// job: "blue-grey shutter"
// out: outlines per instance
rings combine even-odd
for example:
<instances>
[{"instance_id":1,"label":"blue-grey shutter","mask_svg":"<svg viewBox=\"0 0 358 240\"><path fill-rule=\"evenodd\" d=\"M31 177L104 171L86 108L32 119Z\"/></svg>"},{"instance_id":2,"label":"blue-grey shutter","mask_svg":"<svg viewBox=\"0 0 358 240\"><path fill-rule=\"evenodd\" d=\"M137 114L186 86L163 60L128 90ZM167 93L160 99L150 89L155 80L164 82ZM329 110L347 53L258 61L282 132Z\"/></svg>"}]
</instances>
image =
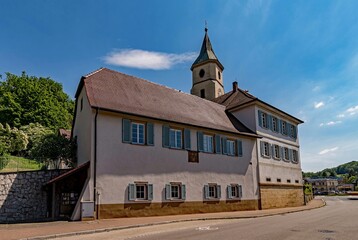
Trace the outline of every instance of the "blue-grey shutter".
<instances>
[{"instance_id":1,"label":"blue-grey shutter","mask_svg":"<svg viewBox=\"0 0 358 240\"><path fill-rule=\"evenodd\" d=\"M152 123L147 123L147 145L149 145L153 146L154 144L154 124Z\"/></svg>"},{"instance_id":2,"label":"blue-grey shutter","mask_svg":"<svg viewBox=\"0 0 358 240\"><path fill-rule=\"evenodd\" d=\"M189 150L191 150L191 138L190 129L184 129L184 149Z\"/></svg>"},{"instance_id":3,"label":"blue-grey shutter","mask_svg":"<svg viewBox=\"0 0 358 240\"><path fill-rule=\"evenodd\" d=\"M260 150L261 156L264 156L264 142L262 141L260 141Z\"/></svg>"},{"instance_id":4,"label":"blue-grey shutter","mask_svg":"<svg viewBox=\"0 0 358 240\"><path fill-rule=\"evenodd\" d=\"M202 152L204 148L203 137L203 133L198 131L197 134L197 147L198 151Z\"/></svg>"},{"instance_id":5,"label":"blue-grey shutter","mask_svg":"<svg viewBox=\"0 0 358 240\"><path fill-rule=\"evenodd\" d=\"M228 199L232 199L232 187L233 186L229 185L227 187L227 195Z\"/></svg>"},{"instance_id":6,"label":"blue-grey shutter","mask_svg":"<svg viewBox=\"0 0 358 240\"><path fill-rule=\"evenodd\" d=\"M272 145L270 144L268 144L268 150L270 159L272 156L273 158L272 149Z\"/></svg>"},{"instance_id":7,"label":"blue-grey shutter","mask_svg":"<svg viewBox=\"0 0 358 240\"><path fill-rule=\"evenodd\" d=\"M135 184L129 184L128 189L128 200L131 201L135 200Z\"/></svg>"},{"instance_id":8,"label":"blue-grey shutter","mask_svg":"<svg viewBox=\"0 0 358 240\"><path fill-rule=\"evenodd\" d=\"M130 143L131 141L131 121L128 119L122 119L122 142L125 143Z\"/></svg>"},{"instance_id":9,"label":"blue-grey shutter","mask_svg":"<svg viewBox=\"0 0 358 240\"><path fill-rule=\"evenodd\" d=\"M227 139L228 138L224 137L222 139L222 152L223 154L227 154Z\"/></svg>"},{"instance_id":10,"label":"blue-grey shutter","mask_svg":"<svg viewBox=\"0 0 358 240\"><path fill-rule=\"evenodd\" d=\"M148 184L147 186L148 190L147 188L148 192L148 200L153 200L153 184Z\"/></svg>"},{"instance_id":11,"label":"blue-grey shutter","mask_svg":"<svg viewBox=\"0 0 358 240\"><path fill-rule=\"evenodd\" d=\"M182 184L181 187L181 199L184 200L186 199L186 185Z\"/></svg>"},{"instance_id":12,"label":"blue-grey shutter","mask_svg":"<svg viewBox=\"0 0 358 240\"><path fill-rule=\"evenodd\" d=\"M262 111L258 110L258 122L260 127L264 126L263 125L262 120Z\"/></svg>"},{"instance_id":13,"label":"blue-grey shutter","mask_svg":"<svg viewBox=\"0 0 358 240\"><path fill-rule=\"evenodd\" d=\"M170 129L168 125L163 125L162 128L162 143L163 147L167 147L168 149L169 145L169 129Z\"/></svg>"},{"instance_id":14,"label":"blue-grey shutter","mask_svg":"<svg viewBox=\"0 0 358 240\"><path fill-rule=\"evenodd\" d=\"M217 198L220 199L221 197L221 186L219 185L216 186L217 194Z\"/></svg>"},{"instance_id":15,"label":"blue-grey shutter","mask_svg":"<svg viewBox=\"0 0 358 240\"><path fill-rule=\"evenodd\" d=\"M280 147L280 152L281 156L280 156L283 161L284 159L284 147Z\"/></svg>"},{"instance_id":16,"label":"blue-grey shutter","mask_svg":"<svg viewBox=\"0 0 358 240\"><path fill-rule=\"evenodd\" d=\"M291 126L290 128L291 124L290 123L286 123L286 127L287 131L286 131L288 136L291 136Z\"/></svg>"},{"instance_id":17,"label":"blue-grey shutter","mask_svg":"<svg viewBox=\"0 0 358 240\"><path fill-rule=\"evenodd\" d=\"M221 136L219 135L215 135L215 152L219 154L221 153Z\"/></svg>"},{"instance_id":18,"label":"blue-grey shutter","mask_svg":"<svg viewBox=\"0 0 358 240\"><path fill-rule=\"evenodd\" d=\"M244 156L243 155L242 141L241 140L237 140L237 155L240 157Z\"/></svg>"},{"instance_id":19,"label":"blue-grey shutter","mask_svg":"<svg viewBox=\"0 0 358 240\"><path fill-rule=\"evenodd\" d=\"M165 198L166 200L170 200L171 198L171 185L170 184L166 184L165 187Z\"/></svg>"},{"instance_id":20,"label":"blue-grey shutter","mask_svg":"<svg viewBox=\"0 0 358 240\"><path fill-rule=\"evenodd\" d=\"M297 126L294 126L294 135L293 133L295 140L297 137Z\"/></svg>"},{"instance_id":21,"label":"blue-grey shutter","mask_svg":"<svg viewBox=\"0 0 358 240\"><path fill-rule=\"evenodd\" d=\"M238 185L239 197L240 198L242 198L243 194L242 196L242 185Z\"/></svg>"},{"instance_id":22,"label":"blue-grey shutter","mask_svg":"<svg viewBox=\"0 0 358 240\"><path fill-rule=\"evenodd\" d=\"M271 148L272 158L276 157L275 156L275 145L273 144L272 143Z\"/></svg>"},{"instance_id":23,"label":"blue-grey shutter","mask_svg":"<svg viewBox=\"0 0 358 240\"><path fill-rule=\"evenodd\" d=\"M205 199L209 199L209 186L208 185L204 185L204 197Z\"/></svg>"},{"instance_id":24,"label":"blue-grey shutter","mask_svg":"<svg viewBox=\"0 0 358 240\"><path fill-rule=\"evenodd\" d=\"M271 130L273 130L272 127L273 129L272 124L272 116L268 114L267 115L267 128Z\"/></svg>"},{"instance_id":25,"label":"blue-grey shutter","mask_svg":"<svg viewBox=\"0 0 358 240\"><path fill-rule=\"evenodd\" d=\"M293 158L292 154L293 155L292 151L294 151L292 149L288 149L289 155L289 159L291 162Z\"/></svg>"}]
</instances>

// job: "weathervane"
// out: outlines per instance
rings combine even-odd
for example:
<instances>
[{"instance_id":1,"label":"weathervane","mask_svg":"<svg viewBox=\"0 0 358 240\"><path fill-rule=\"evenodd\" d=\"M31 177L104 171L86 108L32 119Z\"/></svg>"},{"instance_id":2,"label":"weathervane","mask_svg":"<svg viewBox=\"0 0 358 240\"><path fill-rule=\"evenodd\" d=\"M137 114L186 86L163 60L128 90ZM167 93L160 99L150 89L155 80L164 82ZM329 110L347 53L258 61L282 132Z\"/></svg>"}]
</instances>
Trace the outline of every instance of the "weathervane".
<instances>
[{"instance_id":1,"label":"weathervane","mask_svg":"<svg viewBox=\"0 0 358 240\"><path fill-rule=\"evenodd\" d=\"M205 19L205 32L207 32L208 31L207 22Z\"/></svg>"}]
</instances>

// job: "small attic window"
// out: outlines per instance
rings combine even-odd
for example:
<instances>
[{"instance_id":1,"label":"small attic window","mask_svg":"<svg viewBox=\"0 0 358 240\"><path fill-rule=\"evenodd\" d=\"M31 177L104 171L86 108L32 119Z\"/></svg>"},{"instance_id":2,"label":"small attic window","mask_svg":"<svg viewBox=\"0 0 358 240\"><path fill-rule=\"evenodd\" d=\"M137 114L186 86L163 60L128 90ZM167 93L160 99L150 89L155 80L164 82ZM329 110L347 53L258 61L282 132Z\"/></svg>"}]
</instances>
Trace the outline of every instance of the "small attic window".
<instances>
[{"instance_id":1,"label":"small attic window","mask_svg":"<svg viewBox=\"0 0 358 240\"><path fill-rule=\"evenodd\" d=\"M204 69L201 69L199 73L199 75L201 78L204 77L205 71Z\"/></svg>"},{"instance_id":2,"label":"small attic window","mask_svg":"<svg viewBox=\"0 0 358 240\"><path fill-rule=\"evenodd\" d=\"M83 107L83 96L80 101L80 111L82 111Z\"/></svg>"},{"instance_id":3,"label":"small attic window","mask_svg":"<svg viewBox=\"0 0 358 240\"><path fill-rule=\"evenodd\" d=\"M200 92L200 96L201 98L205 98L205 89L201 89Z\"/></svg>"}]
</instances>

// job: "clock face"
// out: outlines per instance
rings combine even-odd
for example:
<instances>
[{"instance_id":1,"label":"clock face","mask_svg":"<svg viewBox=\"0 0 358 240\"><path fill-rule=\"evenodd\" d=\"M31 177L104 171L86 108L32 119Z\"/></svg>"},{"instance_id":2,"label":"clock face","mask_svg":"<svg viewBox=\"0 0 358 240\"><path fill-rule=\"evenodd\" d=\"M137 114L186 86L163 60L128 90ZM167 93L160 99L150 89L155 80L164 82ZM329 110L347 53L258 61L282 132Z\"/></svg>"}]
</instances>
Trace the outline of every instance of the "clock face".
<instances>
[{"instance_id":1,"label":"clock face","mask_svg":"<svg viewBox=\"0 0 358 240\"><path fill-rule=\"evenodd\" d=\"M199 73L199 76L202 78L204 76L205 72L204 68L203 70L202 68Z\"/></svg>"}]
</instances>

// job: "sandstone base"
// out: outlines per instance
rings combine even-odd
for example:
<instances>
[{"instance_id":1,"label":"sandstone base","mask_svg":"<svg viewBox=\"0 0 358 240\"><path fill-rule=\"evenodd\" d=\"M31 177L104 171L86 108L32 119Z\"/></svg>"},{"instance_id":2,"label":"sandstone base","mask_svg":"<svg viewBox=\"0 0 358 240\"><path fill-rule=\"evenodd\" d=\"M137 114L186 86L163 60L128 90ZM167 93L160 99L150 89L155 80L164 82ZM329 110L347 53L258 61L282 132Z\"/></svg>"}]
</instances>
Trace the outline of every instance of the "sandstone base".
<instances>
[{"instance_id":1,"label":"sandstone base","mask_svg":"<svg viewBox=\"0 0 358 240\"><path fill-rule=\"evenodd\" d=\"M302 185L268 184L260 184L261 194L261 203L262 209L280 208L301 206L304 205L304 200L303 189Z\"/></svg>"}]
</instances>

